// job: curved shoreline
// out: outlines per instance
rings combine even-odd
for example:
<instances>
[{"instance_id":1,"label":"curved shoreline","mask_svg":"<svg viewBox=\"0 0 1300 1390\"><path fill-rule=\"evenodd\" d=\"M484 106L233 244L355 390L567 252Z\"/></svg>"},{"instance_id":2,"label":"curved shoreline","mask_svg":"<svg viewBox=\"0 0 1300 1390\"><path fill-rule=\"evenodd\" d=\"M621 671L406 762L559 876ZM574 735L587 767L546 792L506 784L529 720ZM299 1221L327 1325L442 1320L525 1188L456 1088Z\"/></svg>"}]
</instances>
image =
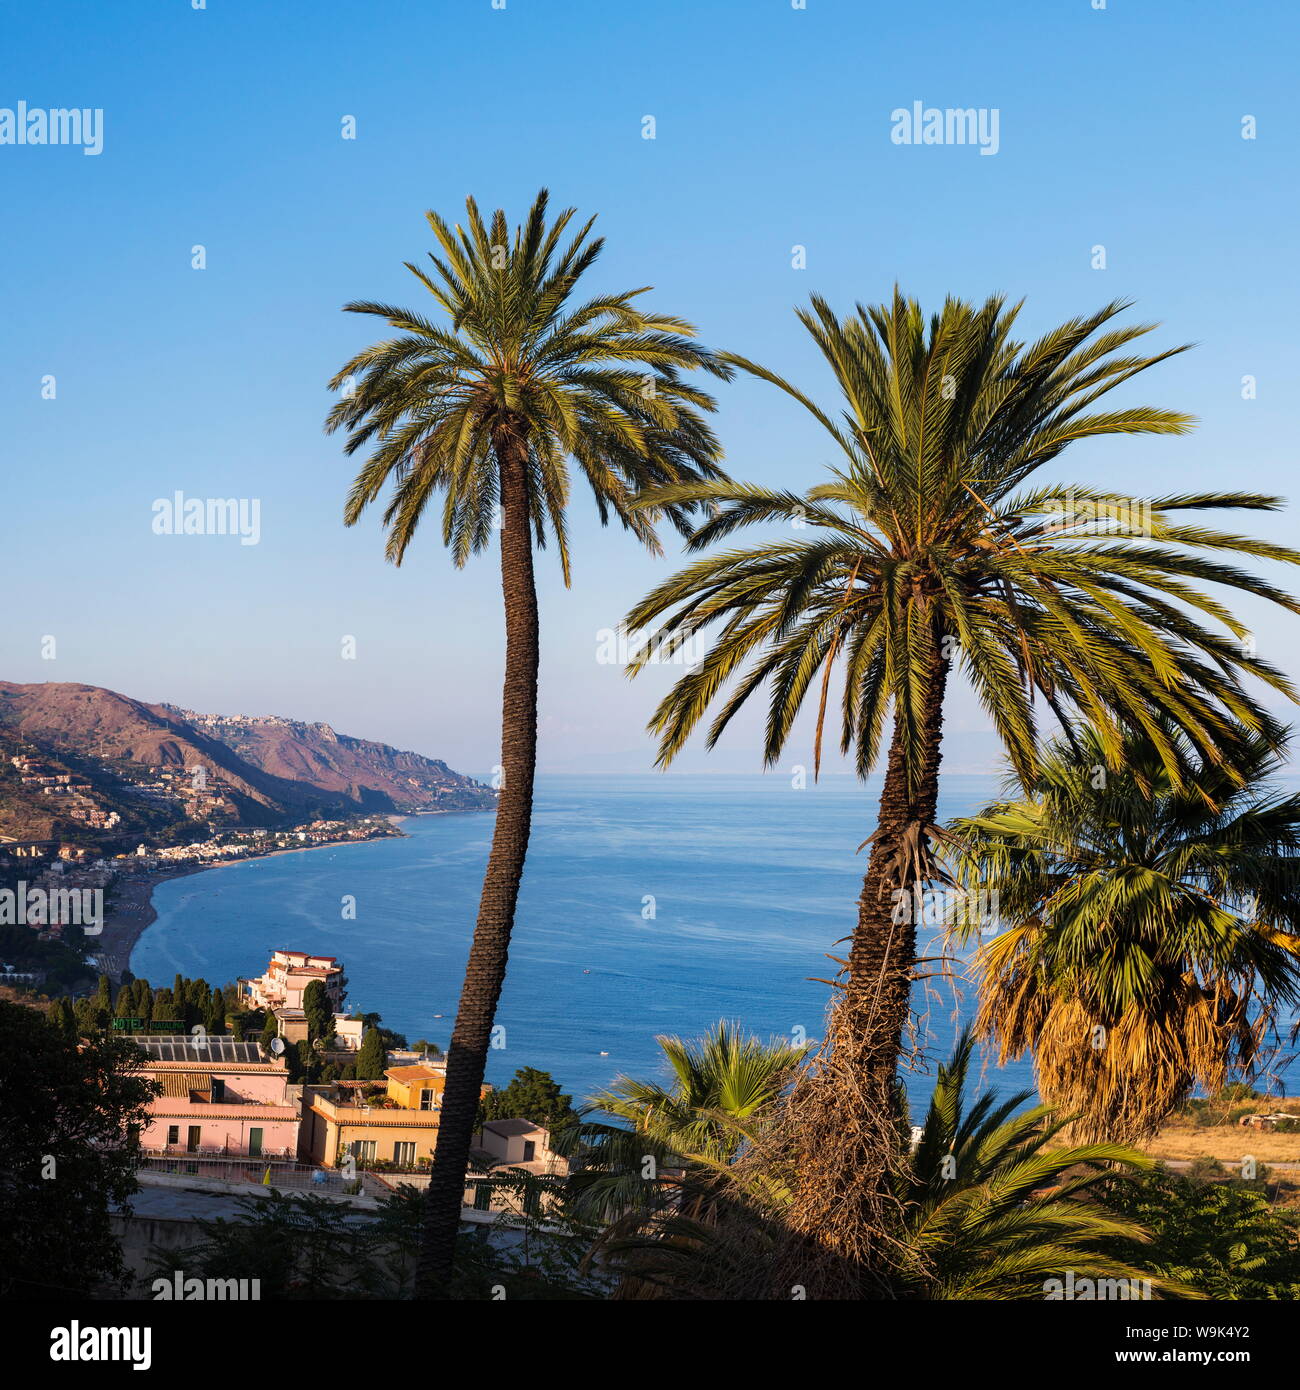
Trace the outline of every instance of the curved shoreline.
<instances>
[{"instance_id":1,"label":"curved shoreline","mask_svg":"<svg viewBox=\"0 0 1300 1390\"><path fill-rule=\"evenodd\" d=\"M374 843L392 836L377 836L364 839L345 839L273 850L266 853L204 864L187 865L175 868L148 871L145 878L124 877L113 889L114 902L105 919L103 930L90 947L91 954L98 958L99 968L117 985L124 971L129 971L131 955L147 927L158 918L152 899L154 890L163 882L204 872L283 855L302 853L322 849ZM388 818L395 827L408 816L394 814Z\"/></svg>"}]
</instances>

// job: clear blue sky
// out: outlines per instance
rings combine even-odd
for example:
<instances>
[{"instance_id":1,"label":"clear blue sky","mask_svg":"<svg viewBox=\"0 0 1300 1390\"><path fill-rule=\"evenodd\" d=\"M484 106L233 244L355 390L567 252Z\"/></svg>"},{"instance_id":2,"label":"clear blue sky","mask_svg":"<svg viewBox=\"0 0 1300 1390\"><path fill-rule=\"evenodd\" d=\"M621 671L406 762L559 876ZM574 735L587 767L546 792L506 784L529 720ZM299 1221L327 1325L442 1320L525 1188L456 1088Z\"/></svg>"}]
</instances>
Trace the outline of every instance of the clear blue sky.
<instances>
[{"instance_id":1,"label":"clear blue sky","mask_svg":"<svg viewBox=\"0 0 1300 1390\"><path fill-rule=\"evenodd\" d=\"M105 149L0 146L6 237L0 367L5 456L5 601L0 676L18 681L79 680L218 712L289 713L484 769L496 762L501 618L493 557L455 573L431 530L400 571L384 563L377 523L345 531L339 518L351 467L322 428L329 377L377 328L338 309L350 297L417 302L424 293L400 265L428 249L425 207L456 215L466 194L517 213L545 183L558 203L597 213L608 244L593 286L655 285L654 303L694 319L706 341L759 358L823 396L827 385L791 313L814 290L841 306L886 296L895 280L929 306L946 294L1026 296L1022 326L1035 332L1116 296L1132 296L1166 342L1196 340L1200 348L1152 372L1132 398L1195 412L1204 423L1191 439L1113 442L1079 448L1059 476L1140 492L1242 486L1300 496L1295 467L1297 144L1294 65L1300 30L1295 4L1171 0L940 0L916 6L845 0L654 0L629 6L594 0L373 0L225 0L47 4L7 7L0 27L0 107L102 107ZM543 560L543 766L575 771L647 768L651 754L641 730L658 688L595 663L596 637L673 563L640 557L622 531L601 533L582 502L575 513L576 584L568 594ZM736 476L802 489L830 456L792 402L754 382L722 388L718 426ZM174 493L260 498L262 541L153 535L151 504ZM892 144L890 112L914 103L999 109L1000 151ZM1296 671L1297 619L1245 607L1263 653ZM951 767L974 766L986 751L981 715L957 701ZM684 766L753 767L753 729L739 726L725 753ZM1273 537L1294 536L1296 512L1255 524ZM342 635L357 637L358 660L339 659ZM1245 374L1258 377L1258 399L1240 399ZM791 269L793 245L807 247L807 269ZM1258 139L1240 138L1244 115L1257 118ZM1090 267L1093 245L1106 246L1107 269ZM206 247L207 269L191 269L193 245ZM643 116L656 117L657 139L641 139Z\"/></svg>"}]
</instances>

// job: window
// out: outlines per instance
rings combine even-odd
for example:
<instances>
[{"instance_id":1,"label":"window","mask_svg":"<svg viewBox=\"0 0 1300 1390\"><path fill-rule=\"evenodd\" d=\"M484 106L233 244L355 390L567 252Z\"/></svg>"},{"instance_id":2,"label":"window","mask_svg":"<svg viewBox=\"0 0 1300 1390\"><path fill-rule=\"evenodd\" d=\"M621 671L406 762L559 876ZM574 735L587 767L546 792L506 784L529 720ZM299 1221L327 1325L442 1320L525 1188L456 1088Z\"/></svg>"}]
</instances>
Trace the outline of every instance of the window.
<instances>
[{"instance_id":1,"label":"window","mask_svg":"<svg viewBox=\"0 0 1300 1390\"><path fill-rule=\"evenodd\" d=\"M475 1182L473 1206L475 1210L484 1211L490 1209L491 1187L489 1183L483 1181Z\"/></svg>"},{"instance_id":2,"label":"window","mask_svg":"<svg viewBox=\"0 0 1300 1390\"><path fill-rule=\"evenodd\" d=\"M219 1078L213 1078L211 1084L211 1099L213 1103L223 1102L225 1099L225 1081Z\"/></svg>"},{"instance_id":3,"label":"window","mask_svg":"<svg viewBox=\"0 0 1300 1390\"><path fill-rule=\"evenodd\" d=\"M259 1127L251 1127L248 1132L248 1152L250 1156L260 1156L262 1152L264 1129Z\"/></svg>"},{"instance_id":4,"label":"window","mask_svg":"<svg viewBox=\"0 0 1300 1390\"><path fill-rule=\"evenodd\" d=\"M416 1143L412 1142L395 1142L393 1148L393 1162L400 1165L414 1165L416 1158Z\"/></svg>"},{"instance_id":5,"label":"window","mask_svg":"<svg viewBox=\"0 0 1300 1390\"><path fill-rule=\"evenodd\" d=\"M423 1111L429 1111L440 1108L439 1095L435 1089L431 1088L421 1089L419 1108Z\"/></svg>"},{"instance_id":6,"label":"window","mask_svg":"<svg viewBox=\"0 0 1300 1390\"><path fill-rule=\"evenodd\" d=\"M168 1146L179 1144L179 1125L171 1125L167 1127L166 1142Z\"/></svg>"},{"instance_id":7,"label":"window","mask_svg":"<svg viewBox=\"0 0 1300 1390\"><path fill-rule=\"evenodd\" d=\"M201 1139L201 1126L189 1126L187 1129L187 1151L192 1152L196 1152L199 1147Z\"/></svg>"},{"instance_id":8,"label":"window","mask_svg":"<svg viewBox=\"0 0 1300 1390\"><path fill-rule=\"evenodd\" d=\"M358 1164L364 1164L373 1163L376 1158L377 1141L369 1141L353 1140L349 1146L349 1151Z\"/></svg>"},{"instance_id":9,"label":"window","mask_svg":"<svg viewBox=\"0 0 1300 1390\"><path fill-rule=\"evenodd\" d=\"M535 1157L536 1149L535 1141L525 1140L523 1147L523 1161L528 1162L533 1161Z\"/></svg>"}]
</instances>

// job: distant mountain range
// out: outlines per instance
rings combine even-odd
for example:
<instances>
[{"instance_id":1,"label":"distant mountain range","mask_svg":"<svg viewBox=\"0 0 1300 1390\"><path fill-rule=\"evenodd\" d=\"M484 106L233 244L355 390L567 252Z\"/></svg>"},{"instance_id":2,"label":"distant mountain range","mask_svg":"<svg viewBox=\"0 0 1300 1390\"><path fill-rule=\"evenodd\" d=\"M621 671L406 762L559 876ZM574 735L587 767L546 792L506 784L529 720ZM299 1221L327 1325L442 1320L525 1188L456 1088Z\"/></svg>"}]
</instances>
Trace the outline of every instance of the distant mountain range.
<instances>
[{"instance_id":1,"label":"distant mountain range","mask_svg":"<svg viewBox=\"0 0 1300 1390\"><path fill-rule=\"evenodd\" d=\"M167 704L148 704L104 688L75 683L0 684L0 750L6 767L0 785L0 833L12 836L38 833L42 810L58 834L67 799L18 776L11 759L24 753L49 762L48 771L70 770L91 789L72 803L120 810L123 833L166 816L231 824L266 825L353 814L486 809L495 805L495 792L438 761L372 741L337 734L329 725L272 717L204 715Z\"/></svg>"}]
</instances>

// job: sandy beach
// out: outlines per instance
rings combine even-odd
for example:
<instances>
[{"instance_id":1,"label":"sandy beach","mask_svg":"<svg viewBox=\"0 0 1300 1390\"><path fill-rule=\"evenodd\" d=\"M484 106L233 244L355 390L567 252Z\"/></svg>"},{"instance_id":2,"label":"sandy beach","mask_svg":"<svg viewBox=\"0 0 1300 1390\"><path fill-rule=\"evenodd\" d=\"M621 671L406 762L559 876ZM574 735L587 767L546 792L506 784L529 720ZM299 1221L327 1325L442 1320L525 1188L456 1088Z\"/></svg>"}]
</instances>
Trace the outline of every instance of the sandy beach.
<instances>
[{"instance_id":1,"label":"sandy beach","mask_svg":"<svg viewBox=\"0 0 1300 1390\"><path fill-rule=\"evenodd\" d=\"M143 875L122 876L111 888L112 901L107 910L102 932L94 942L92 949L98 958L101 970L116 984L128 966L132 950L145 929L155 920L157 915L152 903L152 894L155 887L165 881L201 872L217 865L190 865L171 870L156 871Z\"/></svg>"}]
</instances>

